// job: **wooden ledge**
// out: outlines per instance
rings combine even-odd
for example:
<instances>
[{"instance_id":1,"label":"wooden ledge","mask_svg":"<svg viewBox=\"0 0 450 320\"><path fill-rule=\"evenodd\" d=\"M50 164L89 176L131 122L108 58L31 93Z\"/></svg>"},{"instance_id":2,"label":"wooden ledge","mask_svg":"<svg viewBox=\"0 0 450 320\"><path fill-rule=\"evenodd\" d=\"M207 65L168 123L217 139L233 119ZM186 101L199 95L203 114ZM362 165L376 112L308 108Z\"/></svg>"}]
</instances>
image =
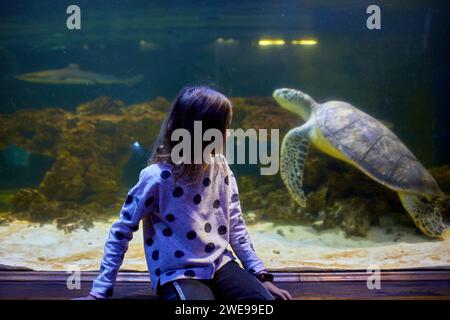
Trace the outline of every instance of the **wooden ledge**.
<instances>
[{"instance_id":1,"label":"wooden ledge","mask_svg":"<svg viewBox=\"0 0 450 320\"><path fill-rule=\"evenodd\" d=\"M450 299L450 269L440 268L436 269L384 270L380 272L381 288L370 290L367 286L367 281L370 274L363 270L343 270L283 272L273 271L277 285L290 291L296 299L446 299ZM70 274L63 271L56 272L8 270L10 271L0 271L0 299L71 299L77 297L85 296L89 293L93 279L97 276L98 272L81 272L81 289L69 290L66 283ZM145 272L129 272L123 271L118 274L114 297L132 299L157 299L156 295L151 291L149 275Z\"/></svg>"}]
</instances>

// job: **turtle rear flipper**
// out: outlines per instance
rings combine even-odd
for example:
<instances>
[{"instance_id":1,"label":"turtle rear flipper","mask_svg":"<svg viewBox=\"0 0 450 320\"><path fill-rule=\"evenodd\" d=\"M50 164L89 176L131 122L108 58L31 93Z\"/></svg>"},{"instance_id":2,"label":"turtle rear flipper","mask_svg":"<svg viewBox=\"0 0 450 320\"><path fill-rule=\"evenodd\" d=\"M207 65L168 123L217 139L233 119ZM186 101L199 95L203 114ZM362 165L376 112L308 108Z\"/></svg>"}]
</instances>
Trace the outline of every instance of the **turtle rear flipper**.
<instances>
[{"instance_id":1,"label":"turtle rear flipper","mask_svg":"<svg viewBox=\"0 0 450 320\"><path fill-rule=\"evenodd\" d=\"M439 203L441 202L438 197L434 197L426 198L428 197L404 193L399 192L399 195L401 202L412 218L419 229L430 237L445 238L449 231L443 222Z\"/></svg>"},{"instance_id":2,"label":"turtle rear flipper","mask_svg":"<svg viewBox=\"0 0 450 320\"><path fill-rule=\"evenodd\" d=\"M302 188L303 186L303 174L305 161L309 151L310 141L308 135L308 129L304 124L304 126L290 130L283 139L281 151L281 160L280 167L282 179L294 199L300 206L305 207L306 205L306 197Z\"/></svg>"}]
</instances>

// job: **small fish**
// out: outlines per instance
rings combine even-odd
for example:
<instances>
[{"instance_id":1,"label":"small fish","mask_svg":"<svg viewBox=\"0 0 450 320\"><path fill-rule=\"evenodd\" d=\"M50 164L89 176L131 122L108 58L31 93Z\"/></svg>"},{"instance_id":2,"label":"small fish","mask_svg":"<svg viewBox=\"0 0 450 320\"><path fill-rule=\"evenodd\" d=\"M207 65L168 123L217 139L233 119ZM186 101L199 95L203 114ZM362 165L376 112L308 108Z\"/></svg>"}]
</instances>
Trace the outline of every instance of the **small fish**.
<instances>
[{"instance_id":1,"label":"small fish","mask_svg":"<svg viewBox=\"0 0 450 320\"><path fill-rule=\"evenodd\" d=\"M78 65L74 64L69 64L67 67L60 69L47 70L27 73L14 77L23 81L35 83L52 84L79 85L112 85L116 84L132 86L135 85L143 80L143 75L138 75L134 77L123 79L110 75L104 75L89 71L80 70Z\"/></svg>"}]
</instances>

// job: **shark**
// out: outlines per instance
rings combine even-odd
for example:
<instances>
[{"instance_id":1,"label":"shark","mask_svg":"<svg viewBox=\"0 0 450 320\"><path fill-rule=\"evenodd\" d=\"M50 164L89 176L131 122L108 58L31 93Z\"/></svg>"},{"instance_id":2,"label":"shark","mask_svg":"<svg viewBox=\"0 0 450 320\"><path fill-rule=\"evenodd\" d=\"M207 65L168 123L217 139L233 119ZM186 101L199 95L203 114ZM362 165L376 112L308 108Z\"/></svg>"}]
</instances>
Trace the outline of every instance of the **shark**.
<instances>
[{"instance_id":1,"label":"shark","mask_svg":"<svg viewBox=\"0 0 450 320\"><path fill-rule=\"evenodd\" d=\"M106 75L88 71L81 70L78 65L72 63L65 67L60 69L45 70L41 71L27 73L15 76L15 78L23 81L35 83L50 84L79 85L121 85L134 86L143 80L143 75L139 75L132 77L123 79L112 75Z\"/></svg>"}]
</instances>

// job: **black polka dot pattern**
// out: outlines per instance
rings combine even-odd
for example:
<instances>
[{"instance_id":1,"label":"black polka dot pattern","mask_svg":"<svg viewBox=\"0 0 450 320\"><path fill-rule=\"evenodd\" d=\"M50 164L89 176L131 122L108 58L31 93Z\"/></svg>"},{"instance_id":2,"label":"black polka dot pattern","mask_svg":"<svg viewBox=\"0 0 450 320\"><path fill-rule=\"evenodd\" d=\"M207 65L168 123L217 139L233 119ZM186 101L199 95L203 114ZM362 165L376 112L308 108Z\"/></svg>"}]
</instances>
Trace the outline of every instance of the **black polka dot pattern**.
<instances>
[{"instance_id":1,"label":"black polka dot pattern","mask_svg":"<svg viewBox=\"0 0 450 320\"><path fill-rule=\"evenodd\" d=\"M117 230L114 234L116 239L119 240L123 240L124 238L124 237L123 233L122 233L118 231Z\"/></svg>"},{"instance_id":2,"label":"black polka dot pattern","mask_svg":"<svg viewBox=\"0 0 450 320\"><path fill-rule=\"evenodd\" d=\"M197 235L195 231L192 230L190 231L186 234L187 239L191 240L195 239Z\"/></svg>"},{"instance_id":3,"label":"black polka dot pattern","mask_svg":"<svg viewBox=\"0 0 450 320\"><path fill-rule=\"evenodd\" d=\"M186 240L193 240L191 245L198 245L204 246L204 252L209 255L212 254L218 258L213 261L217 269L222 260L217 256L221 251L214 237L220 235L222 240L228 233L228 225L222 225L214 220L208 222L204 220L203 231L197 227L192 230L186 228L181 230L185 232ZM161 230L158 234L164 237L169 241L173 238L175 227L180 223L184 222L181 215L176 211L168 210L161 208L161 214L157 213L158 195L142 199L150 214L153 223L162 223L155 227ZM179 200L171 199L174 204L178 201L186 201L191 205L206 205L206 208L219 209L212 211L217 215L222 205L232 202L239 202L239 194L231 192L229 200L222 198L220 194L216 194L217 199L211 199L202 197L203 188L192 194L183 186L175 184L172 189L169 186L169 195L171 191L173 197ZM154 276L159 277L162 275L170 276L175 275L178 277L184 274L185 277L193 277L200 276L193 270L198 270L192 265L187 265L181 270L166 270L156 263L159 268L154 269ZM190 254L185 252L183 247L174 247L167 253L173 261L180 261L177 263L182 263ZM145 241L153 261L159 261L159 250L153 250L158 248L155 244L155 235L151 234ZM139 225L134 226L133 216L131 207L126 207L122 214L122 218L129 221L128 224L133 231L138 230ZM232 184L233 175L230 172L227 176L220 178L226 185ZM161 179L172 179L172 173L168 170L163 170L160 174ZM209 187L212 183L212 178L207 177L202 180L203 187ZM128 233L124 234L117 231L113 234L117 239L121 240L128 236ZM134 199L132 195L128 195L125 202L128 204L136 203L139 199ZM211 238L202 245L197 238L201 236L199 235ZM237 240L241 244L247 243L246 237L242 237ZM243 219L239 216L236 220L240 223L244 223ZM248 271L254 273L253 268ZM160 256L165 259L166 255ZM208 188L203 189L206 192Z\"/></svg>"},{"instance_id":4,"label":"black polka dot pattern","mask_svg":"<svg viewBox=\"0 0 450 320\"><path fill-rule=\"evenodd\" d=\"M203 185L207 187L208 186L211 184L211 179L207 177L205 179L204 177L203 184Z\"/></svg>"},{"instance_id":5,"label":"black polka dot pattern","mask_svg":"<svg viewBox=\"0 0 450 320\"><path fill-rule=\"evenodd\" d=\"M168 237L172 236L173 232L172 229L168 228L165 228L162 233L163 233L164 236Z\"/></svg>"},{"instance_id":6,"label":"black polka dot pattern","mask_svg":"<svg viewBox=\"0 0 450 320\"><path fill-rule=\"evenodd\" d=\"M128 212L124 211L122 215L123 215L124 219L129 220L131 220L131 214Z\"/></svg>"},{"instance_id":7,"label":"black polka dot pattern","mask_svg":"<svg viewBox=\"0 0 450 320\"><path fill-rule=\"evenodd\" d=\"M215 248L215 244L213 243L208 243L205 247L205 252L207 253L211 253Z\"/></svg>"},{"instance_id":8,"label":"black polka dot pattern","mask_svg":"<svg viewBox=\"0 0 450 320\"><path fill-rule=\"evenodd\" d=\"M198 205L201 201L201 196L200 194L196 194L193 199L194 204Z\"/></svg>"},{"instance_id":9,"label":"black polka dot pattern","mask_svg":"<svg viewBox=\"0 0 450 320\"><path fill-rule=\"evenodd\" d=\"M179 250L176 250L174 254L176 258L180 258L184 256L185 255L183 251Z\"/></svg>"},{"instance_id":10,"label":"black polka dot pattern","mask_svg":"<svg viewBox=\"0 0 450 320\"><path fill-rule=\"evenodd\" d=\"M127 204L127 205L132 203L133 199L134 198L130 195L128 195L126 199L125 204Z\"/></svg>"},{"instance_id":11,"label":"black polka dot pattern","mask_svg":"<svg viewBox=\"0 0 450 320\"><path fill-rule=\"evenodd\" d=\"M195 276L195 272L192 270L186 270L184 273L185 276L188 277L193 277Z\"/></svg>"},{"instance_id":12,"label":"black polka dot pattern","mask_svg":"<svg viewBox=\"0 0 450 320\"><path fill-rule=\"evenodd\" d=\"M225 225L221 225L218 229L219 236L220 235L225 235L227 231L227 227Z\"/></svg>"},{"instance_id":13,"label":"black polka dot pattern","mask_svg":"<svg viewBox=\"0 0 450 320\"><path fill-rule=\"evenodd\" d=\"M139 229L139 225L134 225L136 226L131 226L130 229L134 232L135 232Z\"/></svg>"},{"instance_id":14,"label":"black polka dot pattern","mask_svg":"<svg viewBox=\"0 0 450 320\"><path fill-rule=\"evenodd\" d=\"M181 197L183 194L183 189L180 187L176 187L173 191L173 197Z\"/></svg>"},{"instance_id":15,"label":"black polka dot pattern","mask_svg":"<svg viewBox=\"0 0 450 320\"><path fill-rule=\"evenodd\" d=\"M151 206L152 205L154 201L154 197L152 196L151 196L145 201L144 205L147 207Z\"/></svg>"},{"instance_id":16,"label":"black polka dot pattern","mask_svg":"<svg viewBox=\"0 0 450 320\"><path fill-rule=\"evenodd\" d=\"M163 170L160 175L162 179L168 179L171 175L171 173L167 170Z\"/></svg>"}]
</instances>

